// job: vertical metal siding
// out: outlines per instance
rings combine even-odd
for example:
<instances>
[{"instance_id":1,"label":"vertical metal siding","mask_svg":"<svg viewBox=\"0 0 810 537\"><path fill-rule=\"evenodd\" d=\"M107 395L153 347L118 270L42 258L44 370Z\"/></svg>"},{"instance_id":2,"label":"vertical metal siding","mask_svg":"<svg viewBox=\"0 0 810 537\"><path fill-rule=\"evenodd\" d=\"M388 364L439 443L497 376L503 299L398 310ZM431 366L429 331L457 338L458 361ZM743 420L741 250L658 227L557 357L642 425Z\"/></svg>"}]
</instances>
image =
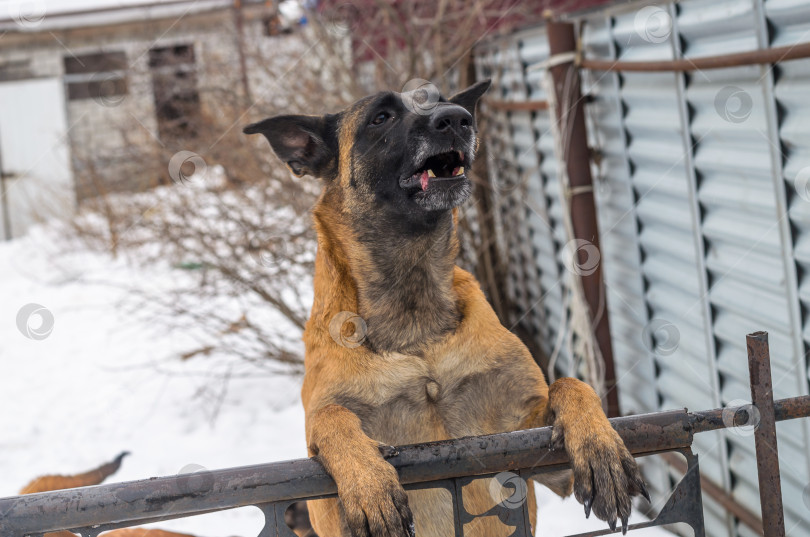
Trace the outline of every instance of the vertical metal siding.
<instances>
[{"instance_id":1,"label":"vertical metal siding","mask_svg":"<svg viewBox=\"0 0 810 537\"><path fill-rule=\"evenodd\" d=\"M657 323L670 323L677 331L677 345L669 341L669 347L658 349L650 338L645 342L649 351L622 359L636 361L645 358L653 369L652 385L657 399L650 410L681 407L716 406L714 371L711 365L713 354L705 334L709 326L703 301L705 289L700 276L698 237L694 232L694 196L684 141L680 94L675 75L670 73L624 73L616 75L595 72L590 74L591 78L614 76L619 79L616 109L626 147L626 165L630 170L629 185L632 190L633 203L625 207L620 219L631 221L635 217L639 231L636 236L643 260L636 273L643 278L644 293L640 298L646 309L646 322L632 324L633 318L626 319L628 336L642 339L645 326L655 327ZM610 17L609 45L618 56L605 56L606 59L636 60L669 59L674 55L669 35L657 40L646 36L634 11ZM704 472L721 485L727 482L723 461L723 452L719 452L717 438L698 439L695 448L709 464L704 464ZM604 261L609 287L611 266L627 259L628 249L614 243L618 222L600 229L603 240ZM728 523L724 511L711 503L705 503L706 530L713 535L728 534ZM659 498L668 493L672 481L656 482ZM598 213L608 212L612 210L598 199ZM601 19L586 24L603 24ZM600 137L607 140L609 132ZM607 175L617 172L609 169Z\"/></svg>"},{"instance_id":2,"label":"vertical metal siding","mask_svg":"<svg viewBox=\"0 0 810 537\"><path fill-rule=\"evenodd\" d=\"M584 92L592 96L586 110L590 120L589 131L591 145L600 151L602 165L594 171L600 231L603 243L603 261L617 377L621 383L620 404L623 414L649 412L657 407L657 399L654 387L654 372L649 351L635 327L647 325L649 320L644 299L644 283L641 277L641 254L638 236L638 224L634 209L635 198L630 179L631 167L628 161L619 90L618 74L586 73ZM598 20L584 27L583 45L586 51L594 57L613 59L615 48L609 34L609 20Z\"/></svg>"},{"instance_id":3,"label":"vertical metal siding","mask_svg":"<svg viewBox=\"0 0 810 537\"><path fill-rule=\"evenodd\" d=\"M590 142L599 155L594 170L604 270L621 405L624 412L721 406L750 397L741 335L759 328L770 332L775 398L808 393L807 353L810 348L810 79L810 60L796 60L775 66L751 66L691 73L583 72ZM637 5L589 15L581 21L584 53L588 58L634 60L702 57L810 41L810 2L803 0L686 0L662 5ZM502 151L526 181L524 226L528 226L532 254L515 255L510 269L523 287L513 286L515 298L535 285L534 296L541 294L546 325L535 330L548 350L565 315L562 308L560 251L567 241L562 220L549 111L530 113L499 113L509 128L512 153ZM694 447L702 456L702 471L752 512L760 512L753 437L732 431L699 437ZM803 420L778 426L787 535L810 535L806 489L810 484L810 426ZM498 40L520 56L521 72L509 67L514 79L522 77L523 91L501 88L499 98L543 100L542 71L524 68L548 58L547 38L542 26ZM707 535L754 535L708 497L704 499ZM660 498L676 477L662 464L646 463L645 474ZM658 348L649 328L662 320L675 325L678 335L677 348ZM648 34L642 10L652 8L668 15L672 24L666 35ZM525 278L532 256L538 279ZM560 371L570 372L567 356Z\"/></svg>"},{"instance_id":4,"label":"vertical metal siding","mask_svg":"<svg viewBox=\"0 0 810 537\"><path fill-rule=\"evenodd\" d=\"M497 110L492 110L487 117L488 136L487 140L489 160L488 164L490 180L492 184L493 193L497 194L502 185L507 185L515 179L508 156L511 152L511 140L508 121L508 113ZM503 51L504 45L492 45L479 57L478 68L480 77L492 77L493 82L490 95L499 100L506 100L509 91L510 79L509 65L505 62ZM505 211L497 205L500 200L496 195L493 217L495 225L495 232L500 254L505 257L509 254L504 229L503 215ZM510 275L505 282L507 297L510 301L515 299L517 292L515 286L514 278ZM512 323L514 312L510 312L508 322ZM512 267L512 259L508 258Z\"/></svg>"},{"instance_id":5,"label":"vertical metal siding","mask_svg":"<svg viewBox=\"0 0 810 537\"><path fill-rule=\"evenodd\" d=\"M810 177L810 128L807 123L810 116L807 97L810 93L810 60L799 60L780 65L767 73L768 88L777 108L774 123L773 144L781 149L775 179L779 186L784 188L784 202L789 216L781 222L792 234L792 241L785 245L796 264L785 266L794 269L788 290L799 297L792 296L791 305L806 311L808 306L806 294L801 293L807 279L807 270L803 264L804 248L803 243L809 229L806 217L799 216L810 212L810 198L805 187L804 177ZM810 427L805 419L801 422L779 429L779 451L782 468L786 527L789 532L810 534L810 521L807 491L810 486ZM771 46L789 45L810 40L810 6L805 2L771 0L763 3L762 11L768 25L774 29L769 37ZM808 318L801 319L802 311L795 311L797 326L793 333L799 338L793 358L788 361L780 361L780 373L774 376L775 391L784 384L793 388L791 395L808 392L808 380L805 362L808 348ZM797 99L797 91L805 97Z\"/></svg>"},{"instance_id":6,"label":"vertical metal siding","mask_svg":"<svg viewBox=\"0 0 810 537\"><path fill-rule=\"evenodd\" d=\"M510 301L518 307L510 313L508 321L513 325L521 324L528 333L534 335L544 352L550 353L556 334L561 296L558 289L559 271L556 261L556 251L549 222L546 199L541 188L539 178L539 156L534 149L536 136L530 112L510 112L494 110L488 115L489 171L492 182L496 221L500 223L498 232L499 248L509 261L510 271L507 286ZM476 67L480 78L491 77L493 81L492 97L501 101L522 101L530 98L516 41L496 45L478 56Z\"/></svg>"},{"instance_id":7,"label":"vertical metal siding","mask_svg":"<svg viewBox=\"0 0 810 537\"><path fill-rule=\"evenodd\" d=\"M558 331L566 329L564 321L568 314L563 308L563 300L565 269L562 265L560 255L567 241L564 225L562 208L559 201L557 170L552 132L552 119L550 110L540 110L531 113L532 143L526 150L537 164L536 172L529 180L533 181L527 203L535 235L543 236L546 248L536 251L536 262L546 270L541 270L545 308L550 325L548 332L549 339L546 343L548 354L552 352L554 344L561 335ZM527 68L546 60L549 56L548 38L544 27L515 35L529 100L547 100L547 95L543 86L543 71ZM564 346L560 351L556 370L565 374L573 374L573 364ZM539 214L534 211L534 207L543 207L544 211Z\"/></svg>"},{"instance_id":8,"label":"vertical metal siding","mask_svg":"<svg viewBox=\"0 0 810 537\"><path fill-rule=\"evenodd\" d=\"M705 364L709 372L708 380L712 387L712 395L716 406L721 405L720 390L720 381L717 363L717 346L713 336L711 324L714 320L710 303L707 298L710 287L710 280L707 272L706 245L701 229L702 211L698 201L698 189L700 177L695 166L695 150L699 142L692 134L690 126L694 116L687 100L687 88L692 79L684 73L674 73L678 95L683 156L687 178L692 232L696 253L697 285L700 290L700 301L690 306L690 310L698 307L702 310L704 343L706 351ZM728 459L728 450L723 431L712 439L707 437L702 449L714 452L719 463L705 473L716 483L728 490L731 483ZM711 501L704 503L704 513L708 527L718 534L729 535L734 534L734 518L717 503ZM685 57L684 50L689 44L684 40L679 17L679 7L671 3L667 10L672 22L672 33L670 41L674 57L681 58Z\"/></svg>"},{"instance_id":9,"label":"vertical metal siding","mask_svg":"<svg viewBox=\"0 0 810 537\"><path fill-rule=\"evenodd\" d=\"M773 342L775 379L779 379L803 353L793 339L799 331L794 314L788 273L795 268L785 265L792 247L782 229L784 192L782 180L775 181L773 164L780 154L770 138L776 120L770 86L771 68L752 66L692 74L686 97L694 113L690 128L693 138L700 140L695 149L695 169L700 179L699 198L703 215L702 230L707 246L706 263L711 283L709 299L715 313L714 331L721 384L721 404L748 398L748 382L737 373L745 350L734 337L752 325L768 331ZM685 57L715 54L724 50L748 50L770 45L763 38L761 28L765 27L756 2L735 0L711 3L691 1L680 4L679 27L685 46ZM727 437L732 496L752 511L759 512L759 497L753 471L756 465L752 437L729 433ZM791 452L792 437L780 430L780 452L786 454L782 467L786 520L789 527L797 522L791 512L796 510L802 486L795 486L796 474L806 475L806 458L799 452ZM778 397L797 394L797 384L774 381L774 393ZM718 101L718 96L731 87L739 101ZM736 113L732 107L737 104L742 107Z\"/></svg>"},{"instance_id":10,"label":"vertical metal siding","mask_svg":"<svg viewBox=\"0 0 810 537\"><path fill-rule=\"evenodd\" d=\"M520 324L535 337L545 353L550 356L566 315L563 306L562 285L563 269L558 257L566 240L562 220L562 215L555 187L556 173L549 111L530 112L493 110L489 116L489 168L500 227L498 234L500 247L510 264L510 274L507 284L510 300L519 306L508 319L513 324ZM521 101L546 98L538 76L533 72L526 72L525 66L548 57L547 39L543 28L525 35L525 39L518 36L479 51L476 64L479 78L493 77L492 98L503 101ZM563 348L558 361L559 371L569 371L571 365L567 354Z\"/></svg>"},{"instance_id":11,"label":"vertical metal siding","mask_svg":"<svg viewBox=\"0 0 810 537\"><path fill-rule=\"evenodd\" d=\"M650 412L658 408L658 394L655 388L656 373L651 350L651 340L644 341L637 327L649 325L650 319L645 299L645 283L642 277L642 255L639 237L640 226L635 206L636 197L631 178L634 169L628 157L621 89L622 82L618 74L585 72L583 93L592 96L586 109L591 147L599 151L600 165L592 172L596 183L595 194L602 246L603 264L617 381L619 386L620 407L623 414ZM611 34L612 21L609 17L590 20L583 28L583 49L590 57L616 60L616 46ZM642 470L656 500L672 485L669 473L663 464L654 459L642 462Z\"/></svg>"}]
</instances>

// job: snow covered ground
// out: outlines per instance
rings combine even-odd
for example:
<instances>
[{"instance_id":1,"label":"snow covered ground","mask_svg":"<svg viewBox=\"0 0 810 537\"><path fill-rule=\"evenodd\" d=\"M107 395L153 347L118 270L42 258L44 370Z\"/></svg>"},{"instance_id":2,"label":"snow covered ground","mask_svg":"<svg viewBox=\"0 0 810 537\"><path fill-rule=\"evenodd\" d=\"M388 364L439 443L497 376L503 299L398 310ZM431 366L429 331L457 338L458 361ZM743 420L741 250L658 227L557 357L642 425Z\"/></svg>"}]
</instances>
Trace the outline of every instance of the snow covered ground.
<instances>
[{"instance_id":1,"label":"snow covered ground","mask_svg":"<svg viewBox=\"0 0 810 537\"><path fill-rule=\"evenodd\" d=\"M0 496L13 495L34 476L45 473L73 473L95 467L125 450L132 452L111 480L120 481L175 474L192 465L217 468L296 458L306 456L302 410L298 400L301 381L295 378L262 376L260 370L223 382L224 365L215 359L179 361L175 356L191 342L120 311L125 290L110 284L142 281L145 287L157 279L172 282L173 274L144 274L108 257L89 253L76 255L66 272L56 269L48 252L48 236L39 235L0 245L0 408L5 409L0 415ZM262 524L257 509L253 515L211 516L212 520L165 524L202 535L256 535ZM53 332L43 340L27 339L19 331L15 320L19 309L27 303L43 304L54 316ZM38 319L31 318L35 330Z\"/></svg>"},{"instance_id":2,"label":"snow covered ground","mask_svg":"<svg viewBox=\"0 0 810 537\"><path fill-rule=\"evenodd\" d=\"M75 251L69 257L53 254L60 239L53 231L39 228L20 240L0 244L0 409L0 496L13 495L32 478L43 473L73 473L96 467L125 449L132 452L109 482L173 474L200 466L211 469L305 457L303 413L299 400L300 379L242 370L224 382L221 378L230 365L215 357L180 361L175 356L191 343L180 333L166 332L143 315L133 316L120 306L127 292L122 284L133 286L171 285L179 276L169 268L144 272L103 254ZM156 524L160 527L211 537L257 535L264 521L256 508L245 509ZM545 489L538 489L542 536L562 536L607 526L596 519L585 520L581 506L572 499L561 500ZM17 327L18 310L29 303L42 304L53 316L53 331L44 339L28 339ZM671 535L660 530L647 530L633 535ZM26 327L36 332L40 318L34 316Z\"/></svg>"}]
</instances>

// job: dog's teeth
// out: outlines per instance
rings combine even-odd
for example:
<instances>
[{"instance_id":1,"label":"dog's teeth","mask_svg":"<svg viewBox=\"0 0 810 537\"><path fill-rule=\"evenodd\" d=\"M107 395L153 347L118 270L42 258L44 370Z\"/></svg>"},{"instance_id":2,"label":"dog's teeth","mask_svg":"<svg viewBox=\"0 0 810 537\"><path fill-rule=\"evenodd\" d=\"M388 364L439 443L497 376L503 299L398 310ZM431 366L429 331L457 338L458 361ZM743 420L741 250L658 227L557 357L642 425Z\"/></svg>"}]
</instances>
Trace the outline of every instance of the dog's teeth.
<instances>
[{"instance_id":1,"label":"dog's teeth","mask_svg":"<svg viewBox=\"0 0 810 537\"><path fill-rule=\"evenodd\" d=\"M458 176L463 174L465 170L464 171L464 167L457 167L453 172L453 176Z\"/></svg>"},{"instance_id":2,"label":"dog's teeth","mask_svg":"<svg viewBox=\"0 0 810 537\"><path fill-rule=\"evenodd\" d=\"M433 178L437 177L436 176L435 172L431 169L429 169L428 172L428 177Z\"/></svg>"},{"instance_id":3,"label":"dog's teeth","mask_svg":"<svg viewBox=\"0 0 810 537\"><path fill-rule=\"evenodd\" d=\"M458 155L461 162L462 161L464 160L464 153L462 151L458 151Z\"/></svg>"}]
</instances>

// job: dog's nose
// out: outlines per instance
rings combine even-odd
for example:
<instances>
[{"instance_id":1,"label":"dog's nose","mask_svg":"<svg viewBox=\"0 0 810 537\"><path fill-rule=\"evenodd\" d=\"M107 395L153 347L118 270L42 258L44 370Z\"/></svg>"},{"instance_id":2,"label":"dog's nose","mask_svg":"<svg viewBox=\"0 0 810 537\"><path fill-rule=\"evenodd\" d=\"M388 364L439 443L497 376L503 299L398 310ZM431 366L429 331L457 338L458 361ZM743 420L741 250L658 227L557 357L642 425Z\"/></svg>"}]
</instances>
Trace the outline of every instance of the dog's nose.
<instances>
[{"instance_id":1,"label":"dog's nose","mask_svg":"<svg viewBox=\"0 0 810 537\"><path fill-rule=\"evenodd\" d=\"M431 122L431 127L436 131L443 133L452 132L458 134L464 132L472 126L472 115L465 109L458 105L451 104L439 106L432 115Z\"/></svg>"}]
</instances>

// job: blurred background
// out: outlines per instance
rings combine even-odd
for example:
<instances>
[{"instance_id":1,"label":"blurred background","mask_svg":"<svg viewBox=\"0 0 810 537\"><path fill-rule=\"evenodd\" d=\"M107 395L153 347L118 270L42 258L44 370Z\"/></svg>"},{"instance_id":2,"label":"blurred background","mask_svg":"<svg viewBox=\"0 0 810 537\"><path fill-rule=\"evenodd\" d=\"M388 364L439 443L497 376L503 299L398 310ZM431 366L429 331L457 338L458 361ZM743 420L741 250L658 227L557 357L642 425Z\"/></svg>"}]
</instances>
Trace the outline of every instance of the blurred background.
<instances>
[{"instance_id":1,"label":"blurred background","mask_svg":"<svg viewBox=\"0 0 810 537\"><path fill-rule=\"evenodd\" d=\"M769 331L776 398L808 394L810 175L810 2L802 0L696 0L657 3L602 0L441 0L434 2L303 0L0 0L0 409L0 496L14 495L35 475L91 469L126 449L132 452L112 479L129 480L307 456L299 394L303 369L302 332L312 299L311 276L316 247L309 212L321 188L315 179L293 177L262 140L242 135L244 125L276 114L333 112L378 89L448 95L486 77L494 81L477 118L483 147L473 171L474 195L460 212L461 266L475 273L500 320L523 339L549 377L578 376L595 386L611 416L687 407L691 410L736 407L749 399L744 334L757 330ZM709 536L749 536L762 534L751 426L696 437L704 486L704 515ZM797 420L778 424L787 535L810 537L810 425ZM158 525L203 536L258 534L264 522L258 509L246 508ZM562 535L604 527L596 520L585 521L578 503L540 495L540 516L547 535ZM643 467L655 501L638 518L656 514L686 468L679 460L651 456ZM555 23L571 23L573 47L561 54L548 29ZM579 66L561 79L552 72L562 60Z\"/></svg>"}]
</instances>

